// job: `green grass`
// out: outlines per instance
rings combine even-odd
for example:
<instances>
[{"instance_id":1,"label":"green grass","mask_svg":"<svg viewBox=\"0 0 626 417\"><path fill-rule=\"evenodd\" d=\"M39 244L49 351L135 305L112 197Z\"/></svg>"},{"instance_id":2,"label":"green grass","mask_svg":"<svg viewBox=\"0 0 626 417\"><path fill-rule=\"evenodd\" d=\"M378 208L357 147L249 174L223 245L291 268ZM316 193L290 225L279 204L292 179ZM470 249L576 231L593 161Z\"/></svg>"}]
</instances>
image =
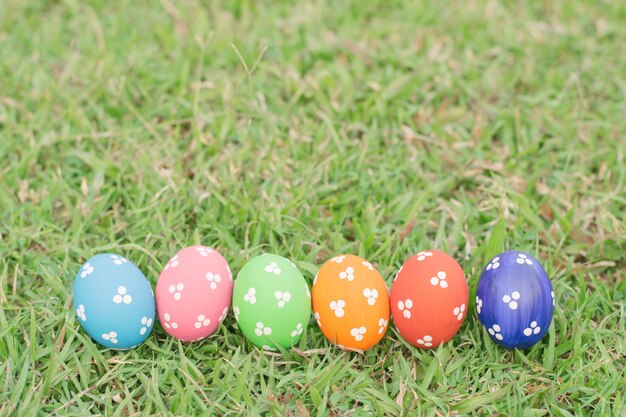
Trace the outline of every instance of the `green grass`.
<instances>
[{"instance_id":1,"label":"green grass","mask_svg":"<svg viewBox=\"0 0 626 417\"><path fill-rule=\"evenodd\" d=\"M489 0L447 1L288 1L4 0L0 10L0 415L285 415L292 416L393 415L626 416L625 214L626 210L626 3L617 1L558 1L498 2ZM293 352L266 354L246 343L231 315L217 334L197 344L183 344L167 336L159 325L145 344L127 353L99 349L80 328L71 307L73 278L82 261L104 250L124 254L143 270L153 285L165 262L180 248L197 243L218 247L236 273L249 258L267 250L294 259L310 283L318 266L335 253L356 253L375 263L388 283L407 256L427 248L443 249L458 259L473 290L487 257L506 248L525 250L541 259L554 284L558 307L548 335L530 351L510 351L495 346L472 314L452 341L433 352L409 347L391 327L382 343L362 356L332 348L314 324Z\"/></svg>"}]
</instances>

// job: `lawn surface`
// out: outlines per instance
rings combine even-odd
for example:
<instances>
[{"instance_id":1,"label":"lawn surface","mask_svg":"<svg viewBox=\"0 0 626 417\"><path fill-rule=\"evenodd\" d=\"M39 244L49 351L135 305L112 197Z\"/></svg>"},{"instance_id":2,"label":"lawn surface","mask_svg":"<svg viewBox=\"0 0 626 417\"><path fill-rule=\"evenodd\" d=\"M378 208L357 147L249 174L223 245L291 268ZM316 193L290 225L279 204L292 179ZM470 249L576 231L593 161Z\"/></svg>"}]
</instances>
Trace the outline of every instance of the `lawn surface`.
<instances>
[{"instance_id":1,"label":"lawn surface","mask_svg":"<svg viewBox=\"0 0 626 417\"><path fill-rule=\"evenodd\" d=\"M0 8L0 415L210 415L513 415L518 416L625 415L626 289L626 189L626 2L614 1L559 1L499 2L490 0L446 1L289 1L4 0ZM180 248L200 243L218 248L236 273L251 256L270 251L294 260L310 284L318 267L334 253L359 253L377 266L389 284L406 257L430 247L451 253L464 268L472 291L486 259L504 249L522 249L540 258L553 281L558 306L547 337L529 351L508 351L493 344L471 311L455 339L434 351L420 351L401 340L392 325L381 343L364 355L344 352L329 344L313 322L295 350L281 354L262 353L244 340L231 315L216 335L196 344L183 344L166 335L159 324L146 343L128 353L99 349L80 328L72 310L72 281L82 261L105 250L122 254L139 266L153 285L166 261Z\"/></svg>"}]
</instances>

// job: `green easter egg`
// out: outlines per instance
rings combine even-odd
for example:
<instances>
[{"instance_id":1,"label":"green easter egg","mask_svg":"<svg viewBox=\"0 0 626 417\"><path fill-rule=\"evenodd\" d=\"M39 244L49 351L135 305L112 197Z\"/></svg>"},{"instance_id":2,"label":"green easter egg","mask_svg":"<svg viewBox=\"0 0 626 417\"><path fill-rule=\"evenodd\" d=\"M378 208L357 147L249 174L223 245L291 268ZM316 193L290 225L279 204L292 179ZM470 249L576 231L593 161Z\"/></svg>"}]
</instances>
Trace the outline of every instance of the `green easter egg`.
<instances>
[{"instance_id":1,"label":"green easter egg","mask_svg":"<svg viewBox=\"0 0 626 417\"><path fill-rule=\"evenodd\" d=\"M307 284L303 276L296 266L289 259L273 254L265 254L256 257L247 262L238 274L234 284L233 299L233 309L237 323L244 334L254 345L266 349L276 349L279 345L286 349L297 343L309 323L311 312L311 295Z\"/></svg>"}]
</instances>

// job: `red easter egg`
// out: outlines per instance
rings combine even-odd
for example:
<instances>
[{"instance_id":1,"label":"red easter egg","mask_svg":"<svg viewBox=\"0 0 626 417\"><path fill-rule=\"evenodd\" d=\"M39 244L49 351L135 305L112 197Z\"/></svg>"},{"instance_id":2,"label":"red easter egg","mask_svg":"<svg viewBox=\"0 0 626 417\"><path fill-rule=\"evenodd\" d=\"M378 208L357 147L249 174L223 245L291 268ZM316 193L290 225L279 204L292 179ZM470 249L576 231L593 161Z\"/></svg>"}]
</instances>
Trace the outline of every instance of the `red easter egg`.
<instances>
[{"instance_id":1,"label":"red easter egg","mask_svg":"<svg viewBox=\"0 0 626 417\"><path fill-rule=\"evenodd\" d=\"M463 271L457 262L450 256L443 252L435 250L427 250L412 256L402 265L391 287L391 311L394 323L400 334L406 341L417 347L427 349L436 347L450 340L458 331L466 315L468 307L468 286Z\"/></svg>"}]
</instances>

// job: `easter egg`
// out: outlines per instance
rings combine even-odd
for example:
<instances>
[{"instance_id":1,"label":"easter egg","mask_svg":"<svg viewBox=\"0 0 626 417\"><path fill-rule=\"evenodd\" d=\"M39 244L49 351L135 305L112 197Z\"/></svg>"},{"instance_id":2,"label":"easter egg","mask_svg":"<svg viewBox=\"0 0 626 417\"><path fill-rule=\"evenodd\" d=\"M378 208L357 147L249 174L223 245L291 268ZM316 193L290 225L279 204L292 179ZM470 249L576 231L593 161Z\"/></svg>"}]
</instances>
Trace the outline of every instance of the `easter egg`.
<instances>
[{"instance_id":1,"label":"easter egg","mask_svg":"<svg viewBox=\"0 0 626 417\"><path fill-rule=\"evenodd\" d=\"M247 338L255 345L265 349L288 348L297 343L307 326L310 319L311 309L311 294L303 276L296 266L289 259L273 254L266 254L255 257L246 263L238 274L234 284L233 301L233 309L238 326Z\"/></svg>"},{"instance_id":2,"label":"easter egg","mask_svg":"<svg viewBox=\"0 0 626 417\"><path fill-rule=\"evenodd\" d=\"M383 337L388 327L390 311L389 304L389 294L382 276L369 262L362 258L354 255L345 254L334 257L322 265L314 280L312 288L312 299L314 315L319 326L325 336L328 340L346 350L364 351L376 345Z\"/></svg>"},{"instance_id":3,"label":"easter egg","mask_svg":"<svg viewBox=\"0 0 626 417\"><path fill-rule=\"evenodd\" d=\"M154 296L150 284L142 272L132 263L122 256L108 253L97 255L91 258L80 268L75 279L73 301L79 323L90 337L105 347L119 350L131 348L143 343L151 332L154 324L155 308Z\"/></svg>"},{"instance_id":4,"label":"easter egg","mask_svg":"<svg viewBox=\"0 0 626 417\"><path fill-rule=\"evenodd\" d=\"M160 322L165 331L172 336L183 341L192 341L201 339L213 334L226 317L231 303L233 287L233 278L228 264L222 255L214 249L203 246L193 246L181 250L169 260L159 277L156 288L156 304Z\"/></svg>"},{"instance_id":5,"label":"easter egg","mask_svg":"<svg viewBox=\"0 0 626 417\"><path fill-rule=\"evenodd\" d=\"M547 332L553 317L555 300L555 295L549 277L539 262L533 257L527 253L516 251L506 251L491 259L482 272L478 282L475 300L475 309L479 319L492 340L496 343L507 348L528 349L537 343Z\"/></svg>"},{"instance_id":6,"label":"easter egg","mask_svg":"<svg viewBox=\"0 0 626 417\"><path fill-rule=\"evenodd\" d=\"M391 310L394 323L400 335L408 342L416 347L425 349L434 348L450 340L458 331L467 313L468 301L468 286L463 271L457 262L448 254L435 250L427 250L412 256L402 265L391 287Z\"/></svg>"}]
</instances>

